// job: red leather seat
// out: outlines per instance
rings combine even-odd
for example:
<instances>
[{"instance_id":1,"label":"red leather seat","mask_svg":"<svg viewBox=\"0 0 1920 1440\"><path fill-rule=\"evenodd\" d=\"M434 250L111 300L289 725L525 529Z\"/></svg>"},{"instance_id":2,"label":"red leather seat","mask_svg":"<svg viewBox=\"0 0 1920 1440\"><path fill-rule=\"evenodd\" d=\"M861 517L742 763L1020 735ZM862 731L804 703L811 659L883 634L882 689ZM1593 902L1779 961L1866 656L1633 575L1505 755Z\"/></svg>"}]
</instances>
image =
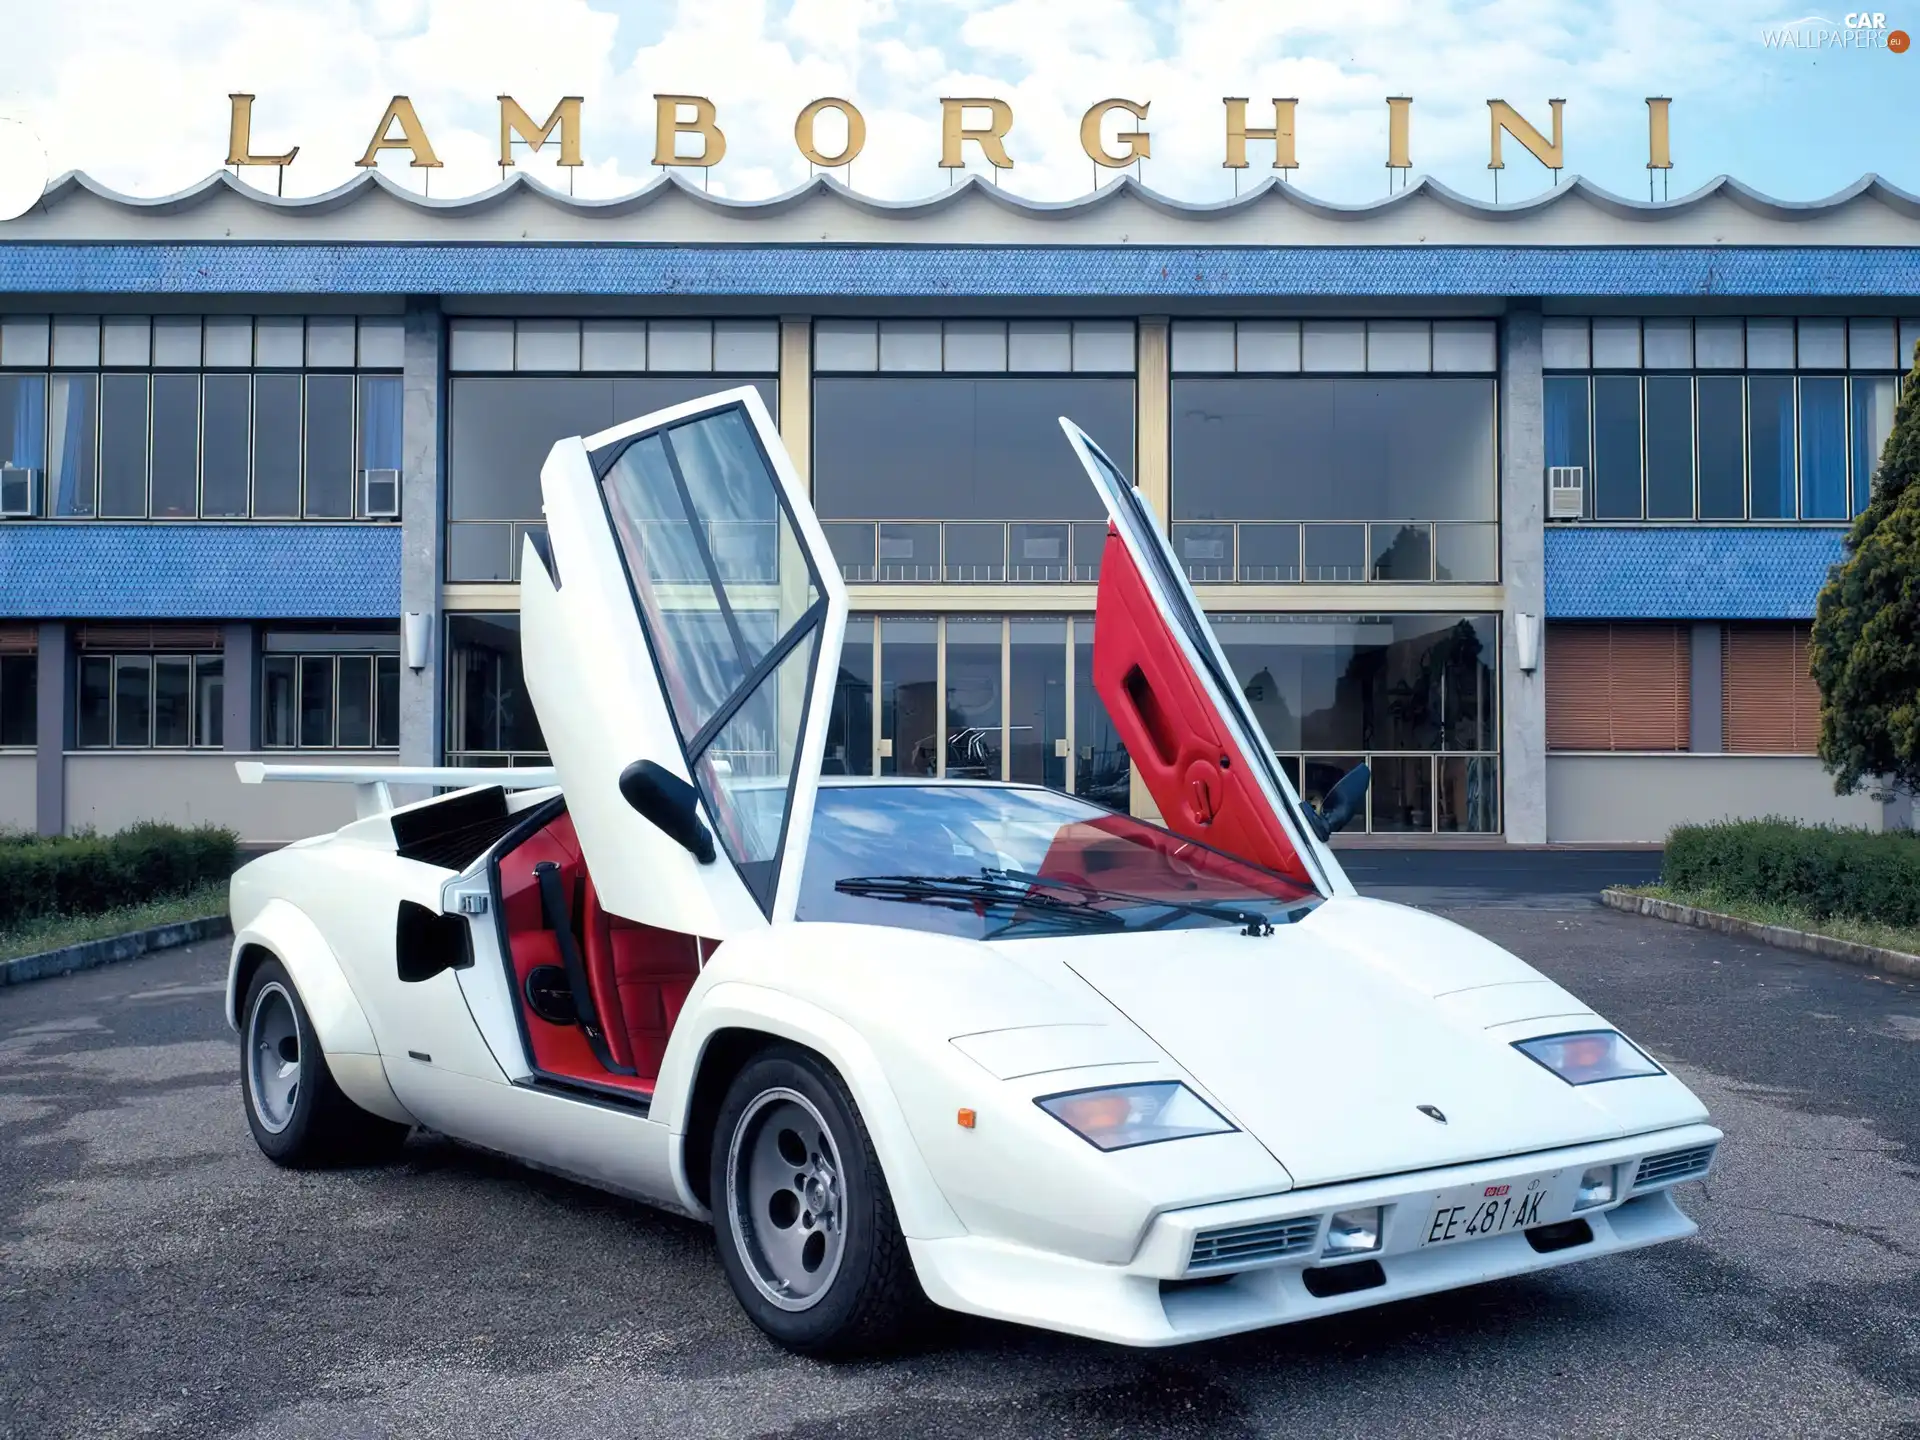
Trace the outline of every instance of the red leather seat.
<instances>
[{"instance_id":1,"label":"red leather seat","mask_svg":"<svg viewBox=\"0 0 1920 1440\"><path fill-rule=\"evenodd\" d=\"M701 966L701 951L699 938L624 919L603 909L589 881L586 910L586 961L610 1041L616 1026L638 1077L649 1081L657 1077L667 1041ZM600 999L602 976L610 977L617 1000L611 1006Z\"/></svg>"}]
</instances>

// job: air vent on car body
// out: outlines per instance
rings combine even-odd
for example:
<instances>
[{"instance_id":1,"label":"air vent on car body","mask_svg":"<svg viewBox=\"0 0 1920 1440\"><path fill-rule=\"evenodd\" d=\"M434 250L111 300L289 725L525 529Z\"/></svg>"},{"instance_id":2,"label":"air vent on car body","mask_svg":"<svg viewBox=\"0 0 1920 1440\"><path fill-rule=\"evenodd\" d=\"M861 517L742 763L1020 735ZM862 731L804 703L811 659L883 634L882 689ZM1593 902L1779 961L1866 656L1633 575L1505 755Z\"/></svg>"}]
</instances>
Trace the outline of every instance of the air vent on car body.
<instances>
[{"instance_id":1,"label":"air vent on car body","mask_svg":"<svg viewBox=\"0 0 1920 1440\"><path fill-rule=\"evenodd\" d=\"M1189 1274L1210 1270L1243 1267L1273 1259L1312 1252L1320 1230L1320 1216L1306 1216L1202 1230L1195 1237L1187 1269Z\"/></svg>"},{"instance_id":2,"label":"air vent on car body","mask_svg":"<svg viewBox=\"0 0 1920 1440\"><path fill-rule=\"evenodd\" d=\"M1710 1145L1645 1157L1639 1164L1634 1184L1635 1189L1675 1182L1706 1173L1710 1166L1716 1148Z\"/></svg>"}]
</instances>

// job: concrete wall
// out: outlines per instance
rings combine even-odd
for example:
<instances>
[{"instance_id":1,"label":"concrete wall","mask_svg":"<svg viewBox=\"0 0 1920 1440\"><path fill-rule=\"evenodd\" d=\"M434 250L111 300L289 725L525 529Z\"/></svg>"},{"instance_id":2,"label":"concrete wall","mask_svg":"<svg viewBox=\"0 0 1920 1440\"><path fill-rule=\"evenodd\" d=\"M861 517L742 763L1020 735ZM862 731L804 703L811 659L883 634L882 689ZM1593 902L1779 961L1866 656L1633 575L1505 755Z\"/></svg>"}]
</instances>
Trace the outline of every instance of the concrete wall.
<instances>
[{"instance_id":1,"label":"concrete wall","mask_svg":"<svg viewBox=\"0 0 1920 1440\"><path fill-rule=\"evenodd\" d=\"M32 832L36 827L37 757L33 751L0 754L0 833L11 831Z\"/></svg>"},{"instance_id":2,"label":"concrete wall","mask_svg":"<svg viewBox=\"0 0 1920 1440\"><path fill-rule=\"evenodd\" d=\"M1882 805L1865 794L1835 796L1830 778L1817 759L1809 756L1728 755L1623 753L1619 754L1554 754L1547 757L1547 830L1550 843L1659 843L1675 824L1781 814L1807 822L1882 828Z\"/></svg>"},{"instance_id":3,"label":"concrete wall","mask_svg":"<svg viewBox=\"0 0 1920 1440\"><path fill-rule=\"evenodd\" d=\"M396 761L394 755L278 752L247 757L227 751L203 752L69 752L65 758L65 802L68 827L110 832L147 818L185 824L214 823L230 826L248 843L280 843L330 831L355 818L354 788L350 785L286 782L249 786L240 784L234 766L235 758L258 758L280 763L377 765Z\"/></svg>"}]
</instances>

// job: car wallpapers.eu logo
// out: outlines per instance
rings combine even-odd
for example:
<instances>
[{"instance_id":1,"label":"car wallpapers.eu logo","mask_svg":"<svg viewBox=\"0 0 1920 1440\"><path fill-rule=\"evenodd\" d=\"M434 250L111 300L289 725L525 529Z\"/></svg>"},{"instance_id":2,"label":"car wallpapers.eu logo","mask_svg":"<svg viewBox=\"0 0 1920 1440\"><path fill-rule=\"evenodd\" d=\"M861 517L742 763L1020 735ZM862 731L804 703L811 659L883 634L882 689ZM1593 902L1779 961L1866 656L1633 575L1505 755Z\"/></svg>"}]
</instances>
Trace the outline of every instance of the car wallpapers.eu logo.
<instances>
[{"instance_id":1,"label":"car wallpapers.eu logo","mask_svg":"<svg viewBox=\"0 0 1920 1440\"><path fill-rule=\"evenodd\" d=\"M1816 50L1847 49L1865 51L1883 50L1902 55L1910 48L1911 38L1906 30L1890 26L1886 12L1878 11L1844 12L1839 22L1816 14L1761 26L1761 39L1765 48L1784 50Z\"/></svg>"}]
</instances>

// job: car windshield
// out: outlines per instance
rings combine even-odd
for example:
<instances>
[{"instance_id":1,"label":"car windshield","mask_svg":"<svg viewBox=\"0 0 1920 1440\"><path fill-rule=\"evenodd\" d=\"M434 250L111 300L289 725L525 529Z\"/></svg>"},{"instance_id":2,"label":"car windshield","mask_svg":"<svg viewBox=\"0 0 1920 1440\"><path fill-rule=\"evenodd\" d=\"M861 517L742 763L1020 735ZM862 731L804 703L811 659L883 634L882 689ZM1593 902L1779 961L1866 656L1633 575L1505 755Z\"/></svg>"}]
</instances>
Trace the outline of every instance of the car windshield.
<instances>
[{"instance_id":1,"label":"car windshield","mask_svg":"<svg viewBox=\"0 0 1920 1440\"><path fill-rule=\"evenodd\" d=\"M1300 917L1321 897L1311 888L1143 822L1054 791L1035 788L933 784L823 785L818 794L797 916L801 920L885 925L980 939L1231 925L1258 933Z\"/></svg>"}]
</instances>

